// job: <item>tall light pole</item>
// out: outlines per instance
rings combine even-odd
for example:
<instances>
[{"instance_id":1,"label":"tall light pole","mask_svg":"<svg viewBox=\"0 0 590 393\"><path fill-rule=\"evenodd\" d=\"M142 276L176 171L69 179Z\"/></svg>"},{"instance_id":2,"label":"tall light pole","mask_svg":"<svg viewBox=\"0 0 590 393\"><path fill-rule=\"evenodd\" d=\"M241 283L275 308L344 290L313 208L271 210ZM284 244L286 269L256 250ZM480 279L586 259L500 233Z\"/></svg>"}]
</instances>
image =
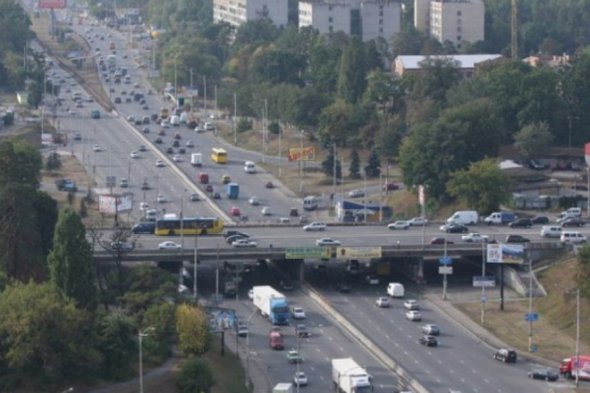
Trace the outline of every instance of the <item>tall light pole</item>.
<instances>
[{"instance_id":1,"label":"tall light pole","mask_svg":"<svg viewBox=\"0 0 590 393\"><path fill-rule=\"evenodd\" d=\"M194 238L194 250L193 271L193 300L196 306L198 304L197 285L197 281L198 275L197 275L198 253L198 234L196 234Z\"/></svg>"},{"instance_id":2,"label":"tall light pole","mask_svg":"<svg viewBox=\"0 0 590 393\"><path fill-rule=\"evenodd\" d=\"M367 221L367 214L366 195L366 188L367 176L366 171L363 171L363 209L364 221L362 222L366 223Z\"/></svg>"},{"instance_id":3,"label":"tall light pole","mask_svg":"<svg viewBox=\"0 0 590 393\"><path fill-rule=\"evenodd\" d=\"M181 198L180 203L181 201L180 220L181 240L181 254L184 249L184 196L187 190L185 188L184 191L181 195Z\"/></svg>"},{"instance_id":4,"label":"tall light pole","mask_svg":"<svg viewBox=\"0 0 590 393\"><path fill-rule=\"evenodd\" d=\"M305 132L304 130L300 130L300 143L299 164L299 176L300 180L299 191L301 194L303 191L303 164L302 160L303 144L303 140Z\"/></svg>"},{"instance_id":5,"label":"tall light pole","mask_svg":"<svg viewBox=\"0 0 590 393\"><path fill-rule=\"evenodd\" d=\"M139 393L144 393L143 386L143 361L142 344L142 340L143 338L148 336L150 332L155 330L155 327L149 327L143 330L138 330L139 352L139 380L140 388Z\"/></svg>"},{"instance_id":6,"label":"tall light pole","mask_svg":"<svg viewBox=\"0 0 590 393\"><path fill-rule=\"evenodd\" d=\"M382 176L382 172L381 167L378 167L379 173L379 191L380 195L379 210L379 222L381 223L383 220L383 189Z\"/></svg>"}]
</instances>

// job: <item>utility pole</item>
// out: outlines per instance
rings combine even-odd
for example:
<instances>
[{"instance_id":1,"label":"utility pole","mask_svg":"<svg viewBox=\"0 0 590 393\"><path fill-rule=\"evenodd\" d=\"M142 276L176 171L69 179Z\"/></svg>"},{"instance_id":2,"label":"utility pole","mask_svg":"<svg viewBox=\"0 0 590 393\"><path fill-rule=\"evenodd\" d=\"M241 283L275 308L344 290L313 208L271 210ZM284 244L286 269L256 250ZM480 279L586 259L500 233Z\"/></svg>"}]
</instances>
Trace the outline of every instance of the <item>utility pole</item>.
<instances>
[{"instance_id":1,"label":"utility pole","mask_svg":"<svg viewBox=\"0 0 590 393\"><path fill-rule=\"evenodd\" d=\"M580 330L580 290L581 289L577 288L576 295L576 349L575 347L576 355L576 360L575 362L576 366L575 383L577 389L579 386L579 352Z\"/></svg>"}]
</instances>

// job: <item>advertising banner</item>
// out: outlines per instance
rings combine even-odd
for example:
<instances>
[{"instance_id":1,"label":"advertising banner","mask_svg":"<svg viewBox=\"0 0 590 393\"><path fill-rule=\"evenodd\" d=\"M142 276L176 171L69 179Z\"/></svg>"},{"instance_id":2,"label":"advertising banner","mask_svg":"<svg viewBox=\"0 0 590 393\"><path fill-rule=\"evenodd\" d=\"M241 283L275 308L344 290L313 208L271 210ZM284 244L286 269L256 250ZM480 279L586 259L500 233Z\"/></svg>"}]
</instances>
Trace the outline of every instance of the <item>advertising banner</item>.
<instances>
[{"instance_id":1,"label":"advertising banner","mask_svg":"<svg viewBox=\"0 0 590 393\"><path fill-rule=\"evenodd\" d=\"M288 161L311 161L315 160L315 146L308 146L310 147L296 148L289 148L288 157Z\"/></svg>"},{"instance_id":2,"label":"advertising banner","mask_svg":"<svg viewBox=\"0 0 590 393\"><path fill-rule=\"evenodd\" d=\"M523 264L524 262L524 249L523 245L517 244L505 244L500 243L496 244L487 244L487 263Z\"/></svg>"},{"instance_id":3,"label":"advertising banner","mask_svg":"<svg viewBox=\"0 0 590 393\"><path fill-rule=\"evenodd\" d=\"M236 314L234 309L225 308L219 307L214 307L206 306L205 309L209 322L209 330L214 333L223 331L229 329L233 329L236 321Z\"/></svg>"},{"instance_id":4,"label":"advertising banner","mask_svg":"<svg viewBox=\"0 0 590 393\"><path fill-rule=\"evenodd\" d=\"M122 195L99 195L99 212L101 213L113 215L132 210L133 200L133 194L126 194Z\"/></svg>"},{"instance_id":5,"label":"advertising banner","mask_svg":"<svg viewBox=\"0 0 590 393\"><path fill-rule=\"evenodd\" d=\"M337 247L337 257L342 258L362 259L367 258L382 258L382 247Z\"/></svg>"},{"instance_id":6,"label":"advertising banner","mask_svg":"<svg viewBox=\"0 0 590 393\"><path fill-rule=\"evenodd\" d=\"M38 8L41 9L65 9L67 6L67 1L65 0L39 0L38 3Z\"/></svg>"},{"instance_id":7,"label":"advertising banner","mask_svg":"<svg viewBox=\"0 0 590 393\"><path fill-rule=\"evenodd\" d=\"M472 280L473 282L473 287L484 287L491 288L495 287L496 283L495 277L493 276L473 276Z\"/></svg>"}]
</instances>

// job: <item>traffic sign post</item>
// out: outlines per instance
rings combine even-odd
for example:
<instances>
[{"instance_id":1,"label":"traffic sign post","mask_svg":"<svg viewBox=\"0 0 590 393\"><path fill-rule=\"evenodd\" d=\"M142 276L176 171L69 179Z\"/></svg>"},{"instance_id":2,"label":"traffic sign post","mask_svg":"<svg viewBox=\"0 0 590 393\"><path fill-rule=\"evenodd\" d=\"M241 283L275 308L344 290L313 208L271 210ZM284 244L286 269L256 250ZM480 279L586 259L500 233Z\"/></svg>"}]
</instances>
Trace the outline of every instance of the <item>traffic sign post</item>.
<instances>
[{"instance_id":1,"label":"traffic sign post","mask_svg":"<svg viewBox=\"0 0 590 393\"><path fill-rule=\"evenodd\" d=\"M439 266L439 274L443 274L443 300L446 300L447 296L447 274L452 274L452 267L450 266L453 262L452 258L451 258L446 255L443 256L439 258L439 264L442 266ZM446 240L445 242L445 255L446 253Z\"/></svg>"}]
</instances>

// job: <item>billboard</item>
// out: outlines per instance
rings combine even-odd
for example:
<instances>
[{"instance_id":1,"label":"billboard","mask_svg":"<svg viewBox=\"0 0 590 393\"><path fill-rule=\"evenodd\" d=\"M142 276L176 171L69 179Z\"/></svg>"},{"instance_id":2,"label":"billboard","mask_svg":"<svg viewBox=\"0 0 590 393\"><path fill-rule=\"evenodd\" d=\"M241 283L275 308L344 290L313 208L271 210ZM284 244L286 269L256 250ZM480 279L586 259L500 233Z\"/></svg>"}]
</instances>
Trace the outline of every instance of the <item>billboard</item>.
<instances>
[{"instance_id":1,"label":"billboard","mask_svg":"<svg viewBox=\"0 0 590 393\"><path fill-rule=\"evenodd\" d=\"M311 161L315 160L315 146L310 146L306 147L289 148L288 157L288 161Z\"/></svg>"},{"instance_id":2,"label":"billboard","mask_svg":"<svg viewBox=\"0 0 590 393\"><path fill-rule=\"evenodd\" d=\"M523 245L517 244L505 244L500 243L496 244L487 244L487 262L490 263L518 264L524 263L524 249Z\"/></svg>"},{"instance_id":3,"label":"billboard","mask_svg":"<svg viewBox=\"0 0 590 393\"><path fill-rule=\"evenodd\" d=\"M319 258L329 258L331 255L331 249L328 247L295 247L291 248L285 248L285 259L296 259Z\"/></svg>"},{"instance_id":4,"label":"billboard","mask_svg":"<svg viewBox=\"0 0 590 393\"><path fill-rule=\"evenodd\" d=\"M204 308L207 315L209 323L209 330L212 332L220 332L229 329L233 329L235 325L236 319L236 314L234 309L225 308L219 307L209 307L209 306Z\"/></svg>"},{"instance_id":5,"label":"billboard","mask_svg":"<svg viewBox=\"0 0 590 393\"><path fill-rule=\"evenodd\" d=\"M38 3L38 8L41 9L65 9L67 6L67 0L39 0Z\"/></svg>"},{"instance_id":6,"label":"billboard","mask_svg":"<svg viewBox=\"0 0 590 393\"><path fill-rule=\"evenodd\" d=\"M121 195L99 195L99 212L101 213L114 215L119 213L126 212L132 210L133 200L133 194L125 194Z\"/></svg>"},{"instance_id":7,"label":"billboard","mask_svg":"<svg viewBox=\"0 0 590 393\"><path fill-rule=\"evenodd\" d=\"M382 247L337 247L337 257L344 258L352 258L356 259L371 258L382 258Z\"/></svg>"}]
</instances>

